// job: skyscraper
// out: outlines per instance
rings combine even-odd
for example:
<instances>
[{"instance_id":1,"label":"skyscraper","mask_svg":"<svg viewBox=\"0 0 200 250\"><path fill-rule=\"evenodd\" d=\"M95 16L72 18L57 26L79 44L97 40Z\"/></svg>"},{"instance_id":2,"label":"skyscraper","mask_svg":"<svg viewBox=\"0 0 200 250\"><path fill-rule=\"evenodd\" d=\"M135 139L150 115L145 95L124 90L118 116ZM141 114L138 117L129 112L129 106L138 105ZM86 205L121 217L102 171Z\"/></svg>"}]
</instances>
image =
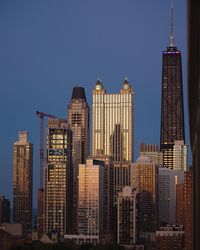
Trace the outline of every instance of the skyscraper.
<instances>
[{"instance_id":1,"label":"skyscraper","mask_svg":"<svg viewBox=\"0 0 200 250\"><path fill-rule=\"evenodd\" d=\"M172 170L168 168L159 168L158 189L158 225L159 227L167 223L168 224L175 224L176 222L176 185L179 184L183 184L184 182L184 171L178 171Z\"/></svg>"},{"instance_id":2,"label":"skyscraper","mask_svg":"<svg viewBox=\"0 0 200 250\"><path fill-rule=\"evenodd\" d=\"M118 217L117 221L118 227L118 232L117 243L121 245L130 246L132 246L136 244L136 235L137 235L136 231L137 221L136 223L137 213L137 192L129 186L125 186L122 190L123 191L118 193L117 203L117 207L118 213L117 211Z\"/></svg>"},{"instance_id":3,"label":"skyscraper","mask_svg":"<svg viewBox=\"0 0 200 250\"><path fill-rule=\"evenodd\" d=\"M134 156L133 138L134 136L133 128L134 114L133 108L134 102L134 95L133 90L130 83L125 79L119 94L107 94L103 84L100 80L97 81L95 87L93 91L92 114L92 156L95 157L100 150L103 154L111 156L113 159L114 167L114 171L115 201L117 192L124 186L130 186L130 163L133 162Z\"/></svg>"},{"instance_id":4,"label":"skyscraper","mask_svg":"<svg viewBox=\"0 0 200 250\"><path fill-rule=\"evenodd\" d=\"M33 178L33 145L28 140L28 132L24 131L19 131L19 140L14 143L14 147L13 170L13 219L14 223L19 223L24 224L28 231L32 230L32 200Z\"/></svg>"},{"instance_id":5,"label":"skyscraper","mask_svg":"<svg viewBox=\"0 0 200 250\"><path fill-rule=\"evenodd\" d=\"M62 235L68 231L69 231L72 224L72 214L71 216L72 207L70 207L73 198L71 193L72 183L71 157L72 145L72 138L71 131L65 119L59 119L49 118L48 122L47 135L47 161L45 171L45 232L50 233L54 230L58 232Z\"/></svg>"},{"instance_id":6,"label":"skyscraper","mask_svg":"<svg viewBox=\"0 0 200 250\"><path fill-rule=\"evenodd\" d=\"M181 52L174 44L173 19L173 7L171 7L171 25L170 40L170 44L166 51L163 51L162 66L162 80L161 113L161 120L160 143L160 149L163 154L163 165L168 168L173 169L173 147L176 140L181 140L185 143L184 119L183 94L182 69L181 60Z\"/></svg>"},{"instance_id":7,"label":"skyscraper","mask_svg":"<svg viewBox=\"0 0 200 250\"><path fill-rule=\"evenodd\" d=\"M79 164L84 164L89 154L89 141L90 143L89 136L89 106L87 102L84 88L82 87L74 86L72 94L71 101L68 106L68 120L70 127L72 131L72 139L73 145L72 143L73 175L73 229L74 233L77 233L77 213L78 191L78 178Z\"/></svg>"},{"instance_id":8,"label":"skyscraper","mask_svg":"<svg viewBox=\"0 0 200 250\"><path fill-rule=\"evenodd\" d=\"M101 155L100 151L98 155L98 156L95 157L95 160L98 160L102 162L104 167L104 236L105 242L112 242L114 239L114 213L115 211L113 206L114 198L114 170L113 161L111 157L109 156Z\"/></svg>"},{"instance_id":9,"label":"skyscraper","mask_svg":"<svg viewBox=\"0 0 200 250\"><path fill-rule=\"evenodd\" d=\"M10 202L9 200L4 197L6 196L0 196L0 223L4 223L5 222L10 223Z\"/></svg>"},{"instance_id":10,"label":"skyscraper","mask_svg":"<svg viewBox=\"0 0 200 250\"><path fill-rule=\"evenodd\" d=\"M159 165L162 165L163 159L162 153L160 151L158 147L158 145L154 144L150 144L140 143L139 152L140 157L142 155L148 156L151 160L153 162Z\"/></svg>"},{"instance_id":11,"label":"skyscraper","mask_svg":"<svg viewBox=\"0 0 200 250\"><path fill-rule=\"evenodd\" d=\"M174 142L173 151L173 170L178 170L187 171L188 167L188 145L185 145L183 141L176 141Z\"/></svg>"},{"instance_id":12,"label":"skyscraper","mask_svg":"<svg viewBox=\"0 0 200 250\"><path fill-rule=\"evenodd\" d=\"M155 163L151 162L150 158L146 156L140 156L138 160L134 163L132 165L131 183L138 193L138 214L137 227L138 235L141 240L147 240L151 239L157 228L158 216L158 167Z\"/></svg>"},{"instance_id":13,"label":"skyscraper","mask_svg":"<svg viewBox=\"0 0 200 250\"><path fill-rule=\"evenodd\" d=\"M104 169L103 162L96 160L88 159L85 164L79 164L79 177L78 179L79 183L78 188L79 186L78 205L78 233L84 235L92 236L96 236L97 241L98 243L102 241L103 233L104 219L103 221L104 211Z\"/></svg>"}]
</instances>

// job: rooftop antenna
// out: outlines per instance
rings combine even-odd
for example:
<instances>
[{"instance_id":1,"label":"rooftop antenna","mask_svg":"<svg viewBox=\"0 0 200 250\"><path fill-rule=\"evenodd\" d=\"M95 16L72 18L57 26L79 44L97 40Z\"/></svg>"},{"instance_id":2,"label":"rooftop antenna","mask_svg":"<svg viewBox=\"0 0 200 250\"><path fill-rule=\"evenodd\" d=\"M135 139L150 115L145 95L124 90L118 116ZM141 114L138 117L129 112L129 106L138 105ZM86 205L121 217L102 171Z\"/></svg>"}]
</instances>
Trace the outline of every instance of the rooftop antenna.
<instances>
[{"instance_id":1,"label":"rooftop antenna","mask_svg":"<svg viewBox=\"0 0 200 250\"><path fill-rule=\"evenodd\" d=\"M174 47L174 26L173 28L174 24L173 9L173 0L171 0L170 16L170 47Z\"/></svg>"}]
</instances>

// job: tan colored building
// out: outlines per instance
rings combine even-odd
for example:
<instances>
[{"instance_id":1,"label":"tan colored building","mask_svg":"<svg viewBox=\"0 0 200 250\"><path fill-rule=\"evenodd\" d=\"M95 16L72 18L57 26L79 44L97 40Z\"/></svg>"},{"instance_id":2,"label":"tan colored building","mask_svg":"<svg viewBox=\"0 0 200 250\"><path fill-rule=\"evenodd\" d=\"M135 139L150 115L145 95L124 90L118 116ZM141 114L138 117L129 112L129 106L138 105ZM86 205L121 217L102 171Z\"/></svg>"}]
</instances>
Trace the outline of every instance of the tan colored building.
<instances>
[{"instance_id":1,"label":"tan colored building","mask_svg":"<svg viewBox=\"0 0 200 250\"><path fill-rule=\"evenodd\" d=\"M13 170L13 223L20 223L25 225L27 230L30 231L32 230L32 200L33 178L33 144L28 141L28 131L19 131L19 140L14 143L14 147Z\"/></svg>"},{"instance_id":2,"label":"tan colored building","mask_svg":"<svg viewBox=\"0 0 200 250\"><path fill-rule=\"evenodd\" d=\"M93 90L92 113L92 156L95 158L100 150L103 155L108 155L112 157L114 165L114 201L116 204L117 194L120 190L121 191L124 186L130 186L130 164L134 159L134 93L131 85L126 78L123 83L119 94L107 94L103 84L100 80L97 81L94 89Z\"/></svg>"},{"instance_id":3,"label":"tan colored building","mask_svg":"<svg viewBox=\"0 0 200 250\"><path fill-rule=\"evenodd\" d=\"M114 213L115 211L113 206L114 198L114 167L112 158L109 156L101 155L100 151L99 153L94 159L102 162L104 167L104 241L107 242L113 242L114 238Z\"/></svg>"},{"instance_id":4,"label":"tan colored building","mask_svg":"<svg viewBox=\"0 0 200 250\"><path fill-rule=\"evenodd\" d=\"M126 78L125 80L119 94L107 94L103 84L99 79L93 91L92 114L92 157L96 156L98 150L102 150L103 154L112 156L114 162L119 162L124 161L133 162L134 150L133 144L134 132L133 128L134 114L133 110L134 100L134 95L133 90L130 84Z\"/></svg>"},{"instance_id":5,"label":"tan colored building","mask_svg":"<svg viewBox=\"0 0 200 250\"><path fill-rule=\"evenodd\" d=\"M103 162L96 160L88 159L85 164L79 164L79 175L78 179L79 183L78 204L78 234L92 236L98 236L98 243L102 242L103 236L103 226L104 218L103 220L104 212L104 169Z\"/></svg>"},{"instance_id":6,"label":"tan colored building","mask_svg":"<svg viewBox=\"0 0 200 250\"><path fill-rule=\"evenodd\" d=\"M72 143L73 175L73 191L72 189L73 195L73 209L72 207L73 213L73 221L72 232L76 234L77 232L77 213L78 191L78 178L79 164L85 164L87 158L89 154L89 146L90 142L89 135L90 134L89 127L89 106L86 99L85 91L83 87L75 86L73 89L71 100L68 106L68 115L67 119L69 123L70 127L72 131Z\"/></svg>"},{"instance_id":7,"label":"tan colored building","mask_svg":"<svg viewBox=\"0 0 200 250\"><path fill-rule=\"evenodd\" d=\"M71 189L72 182L71 163L71 153L72 147L71 136L71 131L65 119L59 119L49 118L48 122L47 135L47 161L45 169L45 233L51 233L55 230L56 231L63 235L67 232L71 224L70 223L72 218L71 214L71 210L70 206L72 198Z\"/></svg>"}]
</instances>

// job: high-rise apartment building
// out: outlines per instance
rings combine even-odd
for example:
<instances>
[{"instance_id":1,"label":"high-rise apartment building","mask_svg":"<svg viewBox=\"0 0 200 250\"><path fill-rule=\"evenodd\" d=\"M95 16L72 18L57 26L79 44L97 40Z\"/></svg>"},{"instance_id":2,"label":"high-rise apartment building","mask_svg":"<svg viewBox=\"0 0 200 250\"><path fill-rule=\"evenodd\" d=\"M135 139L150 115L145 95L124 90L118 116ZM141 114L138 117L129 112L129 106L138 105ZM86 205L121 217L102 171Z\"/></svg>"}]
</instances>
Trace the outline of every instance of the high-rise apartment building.
<instances>
[{"instance_id":1,"label":"high-rise apartment building","mask_svg":"<svg viewBox=\"0 0 200 250\"><path fill-rule=\"evenodd\" d=\"M100 80L97 81L95 87L93 91L92 114L92 156L95 157L100 150L103 154L111 156L113 158L114 170L115 202L116 200L117 192L121 190L122 187L126 186L130 186L130 163L133 162L134 152L133 142L134 134L133 126L134 116L133 106L134 104L134 95L133 90L130 83L125 79L121 90L119 94L107 94L103 84Z\"/></svg>"},{"instance_id":2,"label":"high-rise apartment building","mask_svg":"<svg viewBox=\"0 0 200 250\"><path fill-rule=\"evenodd\" d=\"M9 200L4 197L6 196L0 196L0 223L10 223L10 202Z\"/></svg>"},{"instance_id":3,"label":"high-rise apartment building","mask_svg":"<svg viewBox=\"0 0 200 250\"><path fill-rule=\"evenodd\" d=\"M117 239L117 243L121 245L128 246L132 246L136 244L136 238L137 234L136 230L137 226L137 197L137 191L133 189L129 186L125 186L122 190L123 191L118 193L117 204L117 222L118 226L117 235L118 235Z\"/></svg>"},{"instance_id":4,"label":"high-rise apartment building","mask_svg":"<svg viewBox=\"0 0 200 250\"><path fill-rule=\"evenodd\" d=\"M185 145L183 141L176 141L174 142L173 151L173 170L180 170L187 171L188 167L188 145Z\"/></svg>"},{"instance_id":5,"label":"high-rise apartment building","mask_svg":"<svg viewBox=\"0 0 200 250\"><path fill-rule=\"evenodd\" d=\"M28 131L19 131L19 140L14 143L14 147L13 170L13 223L20 223L24 225L28 231L32 230L32 200L33 178L33 145L28 140Z\"/></svg>"},{"instance_id":6,"label":"high-rise apartment building","mask_svg":"<svg viewBox=\"0 0 200 250\"><path fill-rule=\"evenodd\" d=\"M176 140L181 140L185 143L184 118L183 93L182 71L181 56L181 52L174 44L173 21L173 8L171 8L171 23L170 44L166 51L163 51L162 66L162 85L161 108L161 120L160 143L160 149L163 154L163 165L168 168L173 169L174 156L173 155L173 148Z\"/></svg>"},{"instance_id":7,"label":"high-rise apartment building","mask_svg":"<svg viewBox=\"0 0 200 250\"><path fill-rule=\"evenodd\" d=\"M73 175L73 228L73 232L77 234L77 212L78 192L78 178L79 164L85 164L87 158L89 154L89 146L90 142L89 137L89 106L87 102L84 88L82 87L74 86L72 94L71 101L68 106L68 120L70 127L72 131L72 143Z\"/></svg>"},{"instance_id":8,"label":"high-rise apartment building","mask_svg":"<svg viewBox=\"0 0 200 250\"><path fill-rule=\"evenodd\" d=\"M46 148L47 152L47 160L45 170L45 232L50 233L54 230L58 232L62 235L69 231L72 226L72 201L73 197L71 191L73 183L72 182L71 156L72 152L72 134L67 121L63 119L48 118L47 139L47 144Z\"/></svg>"},{"instance_id":9,"label":"high-rise apartment building","mask_svg":"<svg viewBox=\"0 0 200 250\"><path fill-rule=\"evenodd\" d=\"M104 229L103 230L104 222L103 218L104 214L104 163L98 160L88 159L85 164L79 164L79 175L78 179L79 183L78 188L79 186L78 199L78 234L89 236L96 236L97 242L102 242Z\"/></svg>"},{"instance_id":10,"label":"high-rise apartment building","mask_svg":"<svg viewBox=\"0 0 200 250\"><path fill-rule=\"evenodd\" d=\"M158 167L155 163L151 162L150 158L146 156L140 156L136 162L132 164L132 169L131 179L132 185L138 193L138 214L137 225L138 235L140 239L147 240L152 237L155 232L157 228L158 216Z\"/></svg>"},{"instance_id":11,"label":"high-rise apartment building","mask_svg":"<svg viewBox=\"0 0 200 250\"><path fill-rule=\"evenodd\" d=\"M153 162L161 166L163 163L163 157L162 152L160 152L158 145L154 144L150 144L140 143L139 150L139 155L142 156L140 155L148 156L151 160Z\"/></svg>"}]
</instances>

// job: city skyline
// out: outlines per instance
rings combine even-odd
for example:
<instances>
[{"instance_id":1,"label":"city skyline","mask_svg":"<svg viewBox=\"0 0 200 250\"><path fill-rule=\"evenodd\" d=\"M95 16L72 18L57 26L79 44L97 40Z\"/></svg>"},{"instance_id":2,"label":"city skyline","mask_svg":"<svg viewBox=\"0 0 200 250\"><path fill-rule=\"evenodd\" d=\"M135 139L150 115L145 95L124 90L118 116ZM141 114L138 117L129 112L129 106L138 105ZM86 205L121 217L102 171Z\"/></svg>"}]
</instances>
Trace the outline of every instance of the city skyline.
<instances>
[{"instance_id":1,"label":"city skyline","mask_svg":"<svg viewBox=\"0 0 200 250\"><path fill-rule=\"evenodd\" d=\"M36 77L28 81L29 78L32 74L32 72L28 78L28 75L21 78L18 74L17 75L16 79L11 79L11 85L21 81L21 85L19 84L19 88L17 93L14 91L10 93L8 88L3 88L3 96L1 100L2 102L1 108L7 107L8 110L4 119L8 122L11 116L14 121L14 126L9 123L6 128L6 134L9 135L7 140L2 133L0 134L2 143L0 147L7 152L5 156L0 155L0 162L1 180L0 193L5 194L11 201L11 190L7 190L6 185L3 181L5 178L8 182L13 177L11 172L12 168L12 144L15 139L18 130L28 130L30 135L31 140L34 144L34 194L38 184L36 181L39 175L39 123L34 114L37 109L54 114L62 118L65 118L65 108L67 103L69 103L70 97L72 92L72 88L76 83L81 86L85 87L87 97L89 101L90 109L91 105L92 90L98 77L105 83L108 92L118 92L121 87L120 82L127 76L134 89L136 102L135 107L136 114L135 119L135 130L136 134L135 143L135 159L138 159L138 145L139 138L146 143L154 143L159 144L160 116L160 111L158 106L161 98L161 62L162 52L169 43L169 10L170 5L167 3L162 7L160 3L157 3L157 7L161 9L160 15L164 14L163 21L166 22L164 26L163 33L159 30L158 34L162 34L157 44L153 44L154 39L151 39L147 42L145 41L140 48L143 53L150 57L151 55L150 50L155 49L154 54L156 56L157 60L153 67L148 68L150 62L148 63L144 61L144 55L142 54L140 60L140 54L136 54L137 43L132 43L126 43L128 50L124 50L126 49L115 41L114 46L114 50L118 51L121 47L122 52L116 55L118 59L123 59L123 52L127 56L128 54L129 63L124 66L117 62L112 67L108 67L109 63L116 57L109 55L106 58L106 52L111 44L103 40L104 43L100 47L104 52L104 58L97 55L96 60L101 59L100 62L102 62L107 58L109 59L106 65L107 69L101 66L101 65L98 61L97 66L89 75L88 69L84 75L83 72L80 68L75 78L75 63L73 64L74 68L71 74L68 75L69 71L64 74L64 68L67 72L67 63L59 64L62 69L62 73L59 77L59 67L56 69L58 73L54 75L53 82L47 77L45 82L49 85L49 88L45 87L40 89L36 82ZM183 3L174 3L175 15L175 37L176 45L182 50L183 64L183 71L185 72L186 52L183 35L184 33L181 29L184 29L182 22L177 18L181 15L179 11L184 9ZM130 19L134 13L130 13L128 10L129 7L134 7L134 3L127 2L127 5L124 10L127 10L126 14L127 14L125 21L121 19L122 23L121 29L121 33L114 32L113 35L119 38L123 37L126 33L131 42L135 40L136 37L129 34L134 33L131 28L133 26L132 19ZM49 90L54 82L56 87L59 86L55 80L56 76L60 87L55 102L60 103L54 106L48 105L49 101L55 93ZM19 94L22 88L24 88L24 99L27 103L29 97L30 99L30 104L24 105L24 102L20 102L22 97ZM149 128L146 128L145 123L151 117L152 119L152 127L155 126L155 131ZM46 73L41 76L47 75L45 76L51 75L49 69L48 71L44 64L42 68ZM152 100L148 94L154 93L154 97L158 101L153 105ZM186 91L184 91L185 112L187 114L187 101L185 97ZM186 117L186 130L187 134L186 143L189 144L188 137L187 115ZM16 115L16 110L13 103L18 102L18 108L16 109L21 111ZM144 1L141 4L135 3L137 7L142 8L144 7ZM117 25L112 20L110 28L116 28ZM112 10L109 3L106 12L106 16L108 19L108 10ZM9 105L6 105L7 101L11 103L13 109L11 113ZM147 112L146 107L148 102L151 109L151 112ZM100 30L105 27L105 23L101 24L95 20L100 26ZM146 78L146 79L141 75L149 73L150 79ZM10 77L0 79L4 83L6 78L9 83ZM75 7L72 3L70 7L72 7L75 15L76 5ZM186 80L185 73L184 74L184 90L185 90ZM122 14L119 10L121 4L117 3L118 12ZM8 63L3 66L3 58L2 60L2 69L9 65ZM150 26L152 28L156 25L155 21L157 16L153 20L154 25ZM117 13L115 12L113 17L116 22ZM30 98L29 91L33 92L33 97ZM147 87L150 82L152 85L152 89ZM140 66L143 65L142 70L137 71ZM28 86L23 84L29 83L30 90L28 90ZM123 31L126 23L129 26ZM148 14L147 16L153 18L152 14ZM155 6L150 6L152 11ZM95 46L101 45L100 43L96 43ZM74 60L78 58L76 53ZM138 68L134 64L138 62ZM135 66L129 66L131 62ZM7 97L6 93L12 94ZM106 31L109 36L109 29ZM152 84L156 78L156 83ZM3 128L5 128L4 121L3 122ZM161 29L162 24L158 25ZM28 72L28 68L25 67L26 71ZM21 118L25 115L26 119ZM149 41L149 48L147 50L148 44ZM101 3L103 4L105 9L105 3ZM142 17L147 21L146 17ZM63 93L65 89L67 93ZM48 92L48 96L44 94ZM156 112L154 112L154 108L156 108ZM19 27L22 28L19 22ZM108 36L110 40L111 42L111 37ZM108 45L108 48L103 46ZM88 85L83 83L88 82ZM94 11L94 4L90 9L93 7ZM41 83L42 79L38 81ZM181 30L182 34L179 34ZM158 43L162 40L162 43ZM21 66L24 66L23 62ZM37 100L37 105L35 101L35 100ZM31 102L33 106L30 106ZM164 12L164 7L166 8ZM18 38L18 43L20 39ZM2 43L1 48L2 50ZM91 129L90 134L91 136Z\"/></svg>"}]
</instances>

